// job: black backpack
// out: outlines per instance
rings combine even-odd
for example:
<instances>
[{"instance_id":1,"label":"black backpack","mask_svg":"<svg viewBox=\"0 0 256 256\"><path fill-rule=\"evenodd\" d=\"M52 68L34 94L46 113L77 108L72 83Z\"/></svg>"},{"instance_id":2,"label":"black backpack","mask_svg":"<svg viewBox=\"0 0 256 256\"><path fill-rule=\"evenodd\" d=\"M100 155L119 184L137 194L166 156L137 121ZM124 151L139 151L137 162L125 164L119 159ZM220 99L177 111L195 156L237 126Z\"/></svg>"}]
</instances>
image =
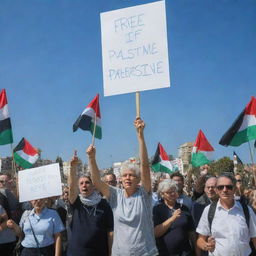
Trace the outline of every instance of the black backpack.
<instances>
[{"instance_id":1,"label":"black backpack","mask_svg":"<svg viewBox=\"0 0 256 256\"><path fill-rule=\"evenodd\" d=\"M211 233L211 229L212 223L215 213L217 205L217 202L212 202L214 203L211 203L208 214L208 219L210 231ZM240 203L243 209L244 215L245 215L246 223L249 230L249 228L250 215L249 210L247 204L243 201L245 200L239 200ZM250 246L252 250L252 253L249 255L256 255L256 251L253 245L252 241L250 241Z\"/></svg>"}]
</instances>

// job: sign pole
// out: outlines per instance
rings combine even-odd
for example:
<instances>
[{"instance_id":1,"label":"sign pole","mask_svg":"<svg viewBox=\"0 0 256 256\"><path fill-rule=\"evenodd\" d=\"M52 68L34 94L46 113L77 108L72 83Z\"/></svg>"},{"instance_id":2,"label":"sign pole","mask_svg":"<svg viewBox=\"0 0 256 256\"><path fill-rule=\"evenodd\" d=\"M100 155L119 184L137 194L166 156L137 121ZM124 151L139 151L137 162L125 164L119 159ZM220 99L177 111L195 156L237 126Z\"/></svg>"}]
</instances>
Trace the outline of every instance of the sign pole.
<instances>
[{"instance_id":1,"label":"sign pole","mask_svg":"<svg viewBox=\"0 0 256 256\"><path fill-rule=\"evenodd\" d=\"M136 93L136 118L139 117L140 117L140 94L138 90Z\"/></svg>"}]
</instances>

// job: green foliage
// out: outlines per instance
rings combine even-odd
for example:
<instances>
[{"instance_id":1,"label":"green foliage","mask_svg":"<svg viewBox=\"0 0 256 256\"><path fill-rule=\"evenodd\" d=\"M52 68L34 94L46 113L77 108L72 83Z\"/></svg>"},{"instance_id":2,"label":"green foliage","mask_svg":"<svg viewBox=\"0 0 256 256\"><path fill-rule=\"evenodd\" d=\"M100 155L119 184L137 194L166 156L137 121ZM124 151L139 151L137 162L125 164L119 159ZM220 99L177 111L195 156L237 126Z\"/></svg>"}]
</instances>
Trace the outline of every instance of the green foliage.
<instances>
[{"instance_id":1,"label":"green foliage","mask_svg":"<svg viewBox=\"0 0 256 256\"><path fill-rule=\"evenodd\" d=\"M211 163L210 166L210 172L215 175L218 175L224 172L233 172L234 168L234 165L232 160L228 157L223 157L218 160Z\"/></svg>"}]
</instances>

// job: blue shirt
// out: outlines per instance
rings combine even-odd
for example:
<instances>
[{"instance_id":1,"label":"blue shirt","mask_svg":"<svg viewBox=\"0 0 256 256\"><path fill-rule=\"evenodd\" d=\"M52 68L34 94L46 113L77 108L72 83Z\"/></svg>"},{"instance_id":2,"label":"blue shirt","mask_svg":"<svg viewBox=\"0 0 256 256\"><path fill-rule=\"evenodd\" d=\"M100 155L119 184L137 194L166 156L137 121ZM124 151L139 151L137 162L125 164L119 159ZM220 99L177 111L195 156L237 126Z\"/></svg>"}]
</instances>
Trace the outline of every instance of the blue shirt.
<instances>
[{"instance_id":1,"label":"blue shirt","mask_svg":"<svg viewBox=\"0 0 256 256\"><path fill-rule=\"evenodd\" d=\"M23 231L25 236L22 242L22 246L28 248L37 248L37 244L33 235L31 227L32 226L40 248L48 246L54 243L54 234L61 232L65 229L59 216L57 212L52 209L44 208L39 216L34 211L34 209L30 211L25 211L22 216L20 222L20 226ZM31 226L30 224L31 221Z\"/></svg>"}]
</instances>

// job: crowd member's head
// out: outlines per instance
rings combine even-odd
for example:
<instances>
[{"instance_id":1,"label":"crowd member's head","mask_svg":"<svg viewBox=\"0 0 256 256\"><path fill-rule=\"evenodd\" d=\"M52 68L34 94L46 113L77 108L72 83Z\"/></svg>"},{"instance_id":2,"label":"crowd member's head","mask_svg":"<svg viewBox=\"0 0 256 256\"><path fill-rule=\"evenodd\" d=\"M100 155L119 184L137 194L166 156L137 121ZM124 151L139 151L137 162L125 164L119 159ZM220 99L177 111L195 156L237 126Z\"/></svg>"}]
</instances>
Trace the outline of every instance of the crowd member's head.
<instances>
[{"instance_id":1,"label":"crowd member's head","mask_svg":"<svg viewBox=\"0 0 256 256\"><path fill-rule=\"evenodd\" d=\"M89 175L83 175L79 177L78 183L79 189L79 193L84 197L89 197L94 191L94 184L93 186L92 181Z\"/></svg>"},{"instance_id":2,"label":"crowd member's head","mask_svg":"<svg viewBox=\"0 0 256 256\"><path fill-rule=\"evenodd\" d=\"M140 182L140 170L139 166L135 163L131 163L130 161L126 161L122 163L120 170L122 184L124 189L131 192L135 192L137 189Z\"/></svg>"},{"instance_id":3,"label":"crowd member's head","mask_svg":"<svg viewBox=\"0 0 256 256\"><path fill-rule=\"evenodd\" d=\"M182 174L178 172L175 172L171 174L171 179L176 182L176 183L178 187L178 193L181 194L183 193L184 182L184 178Z\"/></svg>"},{"instance_id":4,"label":"crowd member's head","mask_svg":"<svg viewBox=\"0 0 256 256\"><path fill-rule=\"evenodd\" d=\"M107 184L115 187L117 184L116 175L113 173L106 173L103 178L103 181Z\"/></svg>"},{"instance_id":5,"label":"crowd member's head","mask_svg":"<svg viewBox=\"0 0 256 256\"><path fill-rule=\"evenodd\" d=\"M249 196L249 202L255 213L256 211L256 190L255 190L251 191L251 192Z\"/></svg>"},{"instance_id":6,"label":"crowd member's head","mask_svg":"<svg viewBox=\"0 0 256 256\"><path fill-rule=\"evenodd\" d=\"M222 173L217 179L217 193L219 197L221 202L228 204L233 203L234 199L235 189L236 184L236 180L233 174L226 172L228 173Z\"/></svg>"},{"instance_id":7,"label":"crowd member's head","mask_svg":"<svg viewBox=\"0 0 256 256\"><path fill-rule=\"evenodd\" d=\"M157 189L158 194L162 197L165 202L165 203L170 204L175 204L176 201L178 197L178 187L175 181L174 181L170 179L166 179L162 181L161 181L158 186L158 191Z\"/></svg>"},{"instance_id":8,"label":"crowd member's head","mask_svg":"<svg viewBox=\"0 0 256 256\"><path fill-rule=\"evenodd\" d=\"M46 208L47 202L47 198L43 198L45 199L40 199L32 200L31 203L33 207L35 212L37 213L41 213L44 208L45 206Z\"/></svg>"},{"instance_id":9,"label":"crowd member's head","mask_svg":"<svg viewBox=\"0 0 256 256\"><path fill-rule=\"evenodd\" d=\"M206 180L205 184L204 191L206 195L209 199L213 200L217 199L218 195L217 196L216 190L217 178L215 177L210 177Z\"/></svg>"},{"instance_id":10,"label":"crowd member's head","mask_svg":"<svg viewBox=\"0 0 256 256\"><path fill-rule=\"evenodd\" d=\"M0 188L5 188L9 189L12 188L12 178L10 174L6 173L0 173Z\"/></svg>"},{"instance_id":11,"label":"crowd member's head","mask_svg":"<svg viewBox=\"0 0 256 256\"><path fill-rule=\"evenodd\" d=\"M244 192L243 183L242 176L241 174L237 174L235 175L236 183L236 195L242 196Z\"/></svg>"}]
</instances>

